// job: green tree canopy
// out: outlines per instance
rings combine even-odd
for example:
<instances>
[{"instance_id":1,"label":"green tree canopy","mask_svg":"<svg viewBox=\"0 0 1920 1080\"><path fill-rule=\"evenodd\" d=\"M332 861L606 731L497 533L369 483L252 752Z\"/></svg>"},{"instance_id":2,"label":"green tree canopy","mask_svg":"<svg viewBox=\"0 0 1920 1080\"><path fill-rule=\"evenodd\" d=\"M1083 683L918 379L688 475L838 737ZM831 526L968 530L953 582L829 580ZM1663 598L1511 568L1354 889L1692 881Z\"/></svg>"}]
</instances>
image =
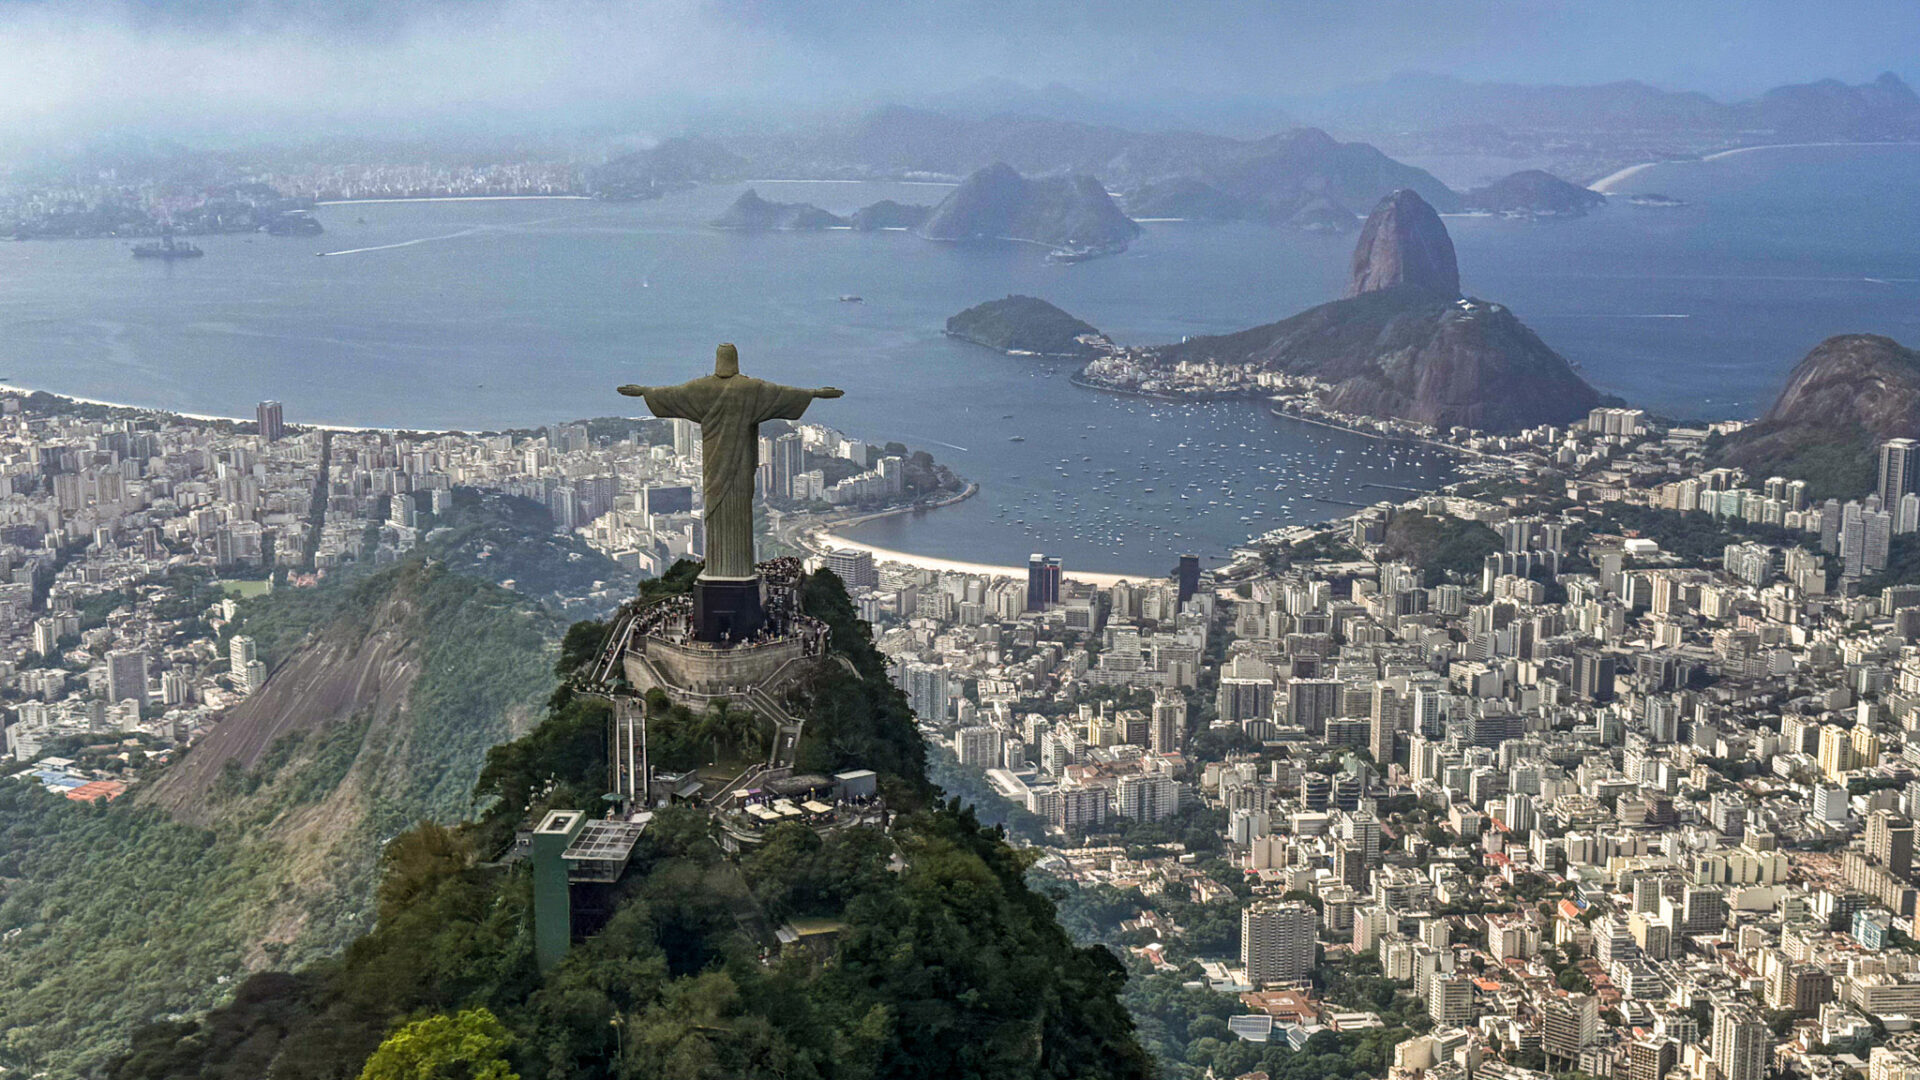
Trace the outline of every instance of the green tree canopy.
<instances>
[{"instance_id":1,"label":"green tree canopy","mask_svg":"<svg viewBox=\"0 0 1920 1080\"><path fill-rule=\"evenodd\" d=\"M370 1057L360 1075L360 1080L519 1080L506 1058L513 1041L507 1030L489 1009L465 1009L454 1015L437 1015L407 1024L383 1041Z\"/></svg>"}]
</instances>

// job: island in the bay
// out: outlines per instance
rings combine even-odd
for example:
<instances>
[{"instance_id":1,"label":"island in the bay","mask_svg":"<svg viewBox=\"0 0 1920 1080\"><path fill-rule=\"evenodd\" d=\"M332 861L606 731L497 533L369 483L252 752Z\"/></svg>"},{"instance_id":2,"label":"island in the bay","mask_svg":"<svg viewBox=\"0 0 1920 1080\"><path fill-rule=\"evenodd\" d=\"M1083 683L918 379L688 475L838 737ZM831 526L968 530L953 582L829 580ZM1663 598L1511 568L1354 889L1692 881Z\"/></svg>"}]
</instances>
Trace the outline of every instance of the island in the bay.
<instances>
[{"instance_id":1,"label":"island in the bay","mask_svg":"<svg viewBox=\"0 0 1920 1080\"><path fill-rule=\"evenodd\" d=\"M1519 171L1488 185L1470 190L1463 195L1462 202L1466 210L1528 217L1577 217L1606 204L1606 196L1583 186L1570 183L1541 169Z\"/></svg>"},{"instance_id":2,"label":"island in the bay","mask_svg":"<svg viewBox=\"0 0 1920 1080\"><path fill-rule=\"evenodd\" d=\"M977 305L948 318L945 329L946 335L1013 355L1092 359L1113 347L1098 329L1046 301L1031 296L1012 295Z\"/></svg>"},{"instance_id":3,"label":"island in the bay","mask_svg":"<svg viewBox=\"0 0 1920 1080\"><path fill-rule=\"evenodd\" d=\"M1085 257L1123 252L1141 228L1120 210L1099 180L1086 174L1029 178L998 162L972 174L938 204L919 232L928 239L955 241L978 240L1012 240L1045 245L1066 256Z\"/></svg>"},{"instance_id":4,"label":"island in the bay","mask_svg":"<svg viewBox=\"0 0 1920 1080\"><path fill-rule=\"evenodd\" d=\"M1122 212L1098 179L1084 175L1027 178L1004 164L996 164L972 173L937 205L929 207L883 200L843 217L809 203L786 203L767 200L749 187L710 225L735 232L911 229L925 239L956 242L995 241L1045 245L1058 261L1074 261L1123 252L1141 228Z\"/></svg>"}]
</instances>

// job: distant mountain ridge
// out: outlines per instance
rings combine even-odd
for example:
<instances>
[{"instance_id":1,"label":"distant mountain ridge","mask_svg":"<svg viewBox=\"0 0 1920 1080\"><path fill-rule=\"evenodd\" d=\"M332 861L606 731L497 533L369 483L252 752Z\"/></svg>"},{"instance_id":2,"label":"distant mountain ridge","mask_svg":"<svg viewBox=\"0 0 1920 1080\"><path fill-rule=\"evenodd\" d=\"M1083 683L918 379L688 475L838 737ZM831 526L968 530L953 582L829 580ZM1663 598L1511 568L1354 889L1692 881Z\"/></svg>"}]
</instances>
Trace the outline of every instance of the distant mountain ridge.
<instances>
[{"instance_id":1,"label":"distant mountain ridge","mask_svg":"<svg viewBox=\"0 0 1920 1080\"><path fill-rule=\"evenodd\" d=\"M1396 188L1412 188L1445 211L1458 208L1458 195L1425 171L1393 160L1366 143L1342 142L1315 128L1299 128L1251 141L1187 131L1141 132L1068 120L1011 114L972 118L904 106L888 106L872 111L850 125L801 135L743 137L725 140L726 147L765 173L825 178L923 178L965 176L1001 164L1025 176L1088 175L1125 194L1133 215L1263 219L1283 223L1308 205L1328 199L1347 209L1369 205ZM1183 200L1177 212L1166 209L1171 194Z\"/></svg>"},{"instance_id":2,"label":"distant mountain ridge","mask_svg":"<svg viewBox=\"0 0 1920 1080\"><path fill-rule=\"evenodd\" d=\"M1142 131L1050 115L1010 112L979 115L892 104L868 112L850 123L775 135L672 139L614 160L588 173L589 189L608 198L648 198L700 183L736 182L754 174L820 179L945 179L968 176L1001 164L1026 177L1087 176L1120 193L1131 216L1263 221L1309 229L1347 228L1359 220L1354 209L1368 207L1393 190L1409 188L1445 213L1463 208L1462 196L1424 170L1393 159L1366 142L1338 140L1316 127L1298 127L1251 140L1185 130Z\"/></svg>"},{"instance_id":3,"label":"distant mountain ridge","mask_svg":"<svg viewBox=\"0 0 1920 1080\"><path fill-rule=\"evenodd\" d=\"M1849 85L1834 79L1776 87L1753 101L1726 104L1700 92L1665 90L1633 80L1583 86L1475 83L1450 76L1413 72L1291 103L1296 111L1342 128L1370 132L1431 131L1480 126L1517 130L1538 130L1740 134L1746 142L1769 135L1791 138L1881 139L1920 137L1920 98L1896 75L1887 72L1867 84Z\"/></svg>"}]
</instances>

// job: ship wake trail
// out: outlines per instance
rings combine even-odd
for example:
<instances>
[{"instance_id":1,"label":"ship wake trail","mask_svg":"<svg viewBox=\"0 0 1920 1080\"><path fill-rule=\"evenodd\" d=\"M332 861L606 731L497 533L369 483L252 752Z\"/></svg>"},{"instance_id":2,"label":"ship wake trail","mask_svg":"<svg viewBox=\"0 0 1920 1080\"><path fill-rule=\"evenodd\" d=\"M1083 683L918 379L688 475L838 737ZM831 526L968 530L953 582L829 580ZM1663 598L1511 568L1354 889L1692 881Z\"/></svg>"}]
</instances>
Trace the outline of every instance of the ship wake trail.
<instances>
[{"instance_id":1,"label":"ship wake trail","mask_svg":"<svg viewBox=\"0 0 1920 1080\"><path fill-rule=\"evenodd\" d=\"M470 227L453 233L419 238L388 244L341 250L315 252L320 257L360 254L408 247L421 244L461 238L481 233L509 231L541 225L560 220L562 216L552 216L528 221L502 225L484 225Z\"/></svg>"},{"instance_id":2,"label":"ship wake trail","mask_svg":"<svg viewBox=\"0 0 1920 1080\"><path fill-rule=\"evenodd\" d=\"M331 251L316 252L317 256L323 257L358 254L403 248L426 243L459 238L486 231L486 227L477 227L438 236L418 238L389 244Z\"/></svg>"},{"instance_id":3,"label":"ship wake trail","mask_svg":"<svg viewBox=\"0 0 1920 1080\"><path fill-rule=\"evenodd\" d=\"M924 437L920 437L918 441L932 443L947 448L962 452L970 452L969 448Z\"/></svg>"}]
</instances>

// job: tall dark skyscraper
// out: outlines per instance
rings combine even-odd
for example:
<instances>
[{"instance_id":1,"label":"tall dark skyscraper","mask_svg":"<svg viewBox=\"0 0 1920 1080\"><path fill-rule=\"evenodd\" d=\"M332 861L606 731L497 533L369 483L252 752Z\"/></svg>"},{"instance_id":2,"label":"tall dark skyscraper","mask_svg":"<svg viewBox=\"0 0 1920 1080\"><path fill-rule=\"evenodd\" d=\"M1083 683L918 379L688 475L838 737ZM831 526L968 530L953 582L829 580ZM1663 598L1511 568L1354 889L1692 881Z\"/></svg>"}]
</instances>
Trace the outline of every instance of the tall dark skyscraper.
<instances>
[{"instance_id":1,"label":"tall dark skyscraper","mask_svg":"<svg viewBox=\"0 0 1920 1080\"><path fill-rule=\"evenodd\" d=\"M257 405L256 414L259 433L264 440L270 442L278 441L284 434L283 410L280 401L262 401Z\"/></svg>"},{"instance_id":2,"label":"tall dark skyscraper","mask_svg":"<svg viewBox=\"0 0 1920 1080\"><path fill-rule=\"evenodd\" d=\"M1611 701L1614 696L1614 683L1616 672L1616 661L1613 656L1595 651L1584 651L1575 656L1574 673L1574 689L1576 694L1584 700L1596 702Z\"/></svg>"},{"instance_id":3,"label":"tall dark skyscraper","mask_svg":"<svg viewBox=\"0 0 1920 1080\"><path fill-rule=\"evenodd\" d=\"M1027 610L1037 611L1059 602L1061 581L1061 559L1040 553L1029 556Z\"/></svg>"},{"instance_id":4,"label":"tall dark skyscraper","mask_svg":"<svg viewBox=\"0 0 1920 1080\"><path fill-rule=\"evenodd\" d=\"M1199 558L1196 554L1182 554L1179 559L1177 571L1178 604L1182 606L1198 591L1200 569Z\"/></svg>"},{"instance_id":5,"label":"tall dark skyscraper","mask_svg":"<svg viewBox=\"0 0 1920 1080\"><path fill-rule=\"evenodd\" d=\"M1883 510L1897 513L1901 496L1909 492L1920 491L1920 441L1908 438L1895 438L1881 443L1879 447L1878 476L1877 489Z\"/></svg>"}]
</instances>

